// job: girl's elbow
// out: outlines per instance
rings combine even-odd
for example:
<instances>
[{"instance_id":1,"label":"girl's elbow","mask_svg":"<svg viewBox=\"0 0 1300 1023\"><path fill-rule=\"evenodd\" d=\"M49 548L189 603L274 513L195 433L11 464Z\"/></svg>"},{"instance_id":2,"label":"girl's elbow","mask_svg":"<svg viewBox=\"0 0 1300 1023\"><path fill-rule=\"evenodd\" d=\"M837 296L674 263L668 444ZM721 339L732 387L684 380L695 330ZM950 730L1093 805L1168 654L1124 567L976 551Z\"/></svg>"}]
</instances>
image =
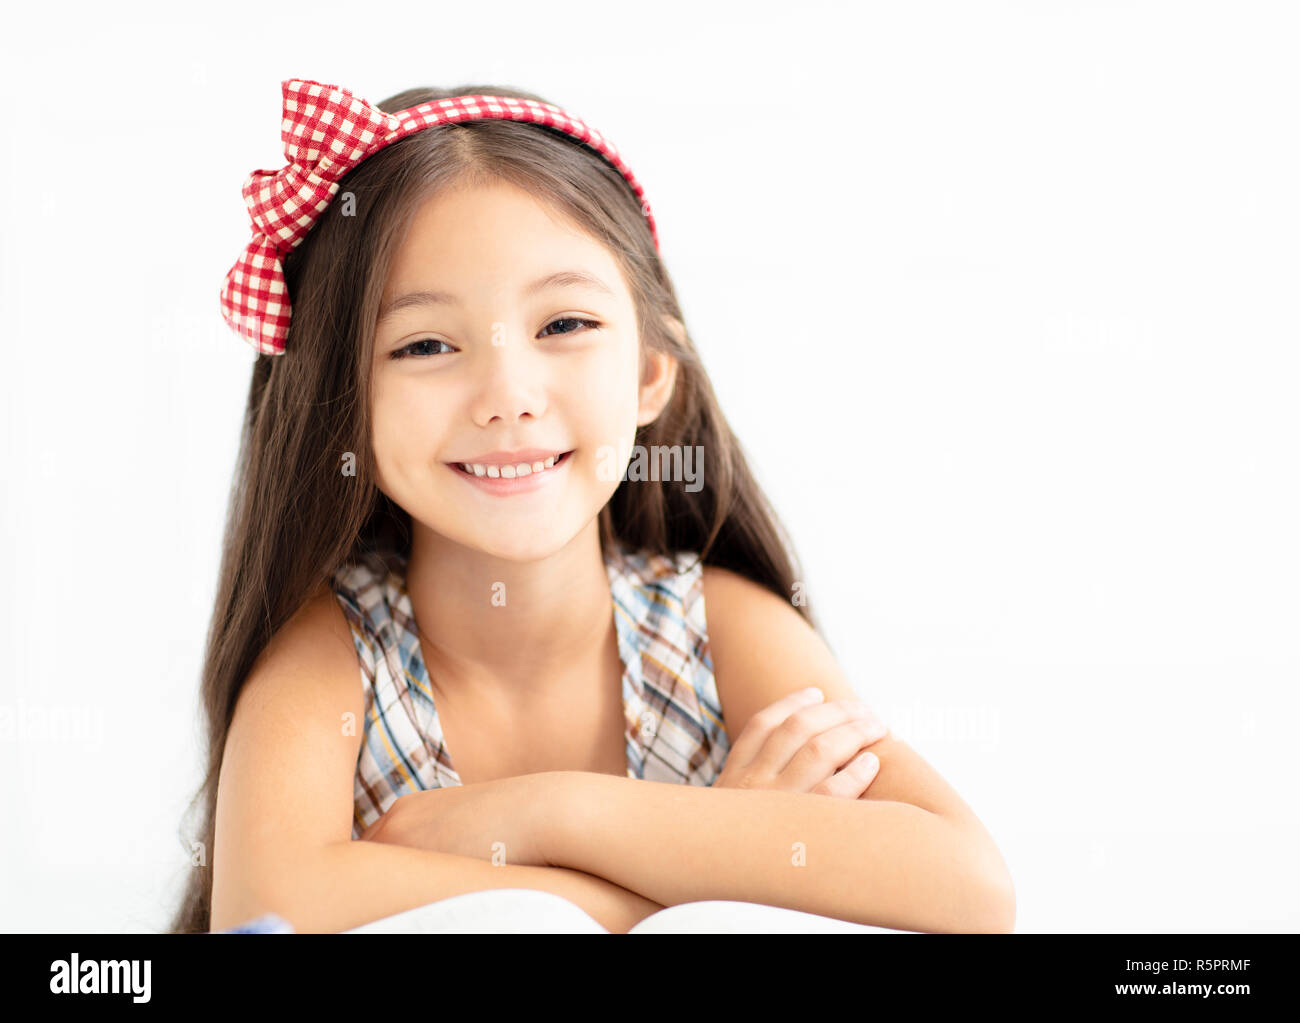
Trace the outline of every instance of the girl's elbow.
<instances>
[{"instance_id":1,"label":"girl's elbow","mask_svg":"<svg viewBox=\"0 0 1300 1023\"><path fill-rule=\"evenodd\" d=\"M963 932L984 933L1013 933L1016 925L1017 902L1014 884L1006 862L989 834L979 823L967 820L953 821L950 817L946 823L956 830L957 837L949 837L954 861L961 863L959 885L963 894L961 907L952 906L955 929Z\"/></svg>"},{"instance_id":2,"label":"girl's elbow","mask_svg":"<svg viewBox=\"0 0 1300 1023\"><path fill-rule=\"evenodd\" d=\"M1001 855L990 841L982 841L977 849L967 849L962 877L962 886L966 897L960 913L961 919L959 929L964 932L985 933L1013 933L1016 925L1017 903L1015 887L1010 873Z\"/></svg>"},{"instance_id":3,"label":"girl's elbow","mask_svg":"<svg viewBox=\"0 0 1300 1023\"><path fill-rule=\"evenodd\" d=\"M1017 909L1015 888L1009 873L1002 869L986 882L986 914L985 925L981 930L985 933L1014 933Z\"/></svg>"}]
</instances>

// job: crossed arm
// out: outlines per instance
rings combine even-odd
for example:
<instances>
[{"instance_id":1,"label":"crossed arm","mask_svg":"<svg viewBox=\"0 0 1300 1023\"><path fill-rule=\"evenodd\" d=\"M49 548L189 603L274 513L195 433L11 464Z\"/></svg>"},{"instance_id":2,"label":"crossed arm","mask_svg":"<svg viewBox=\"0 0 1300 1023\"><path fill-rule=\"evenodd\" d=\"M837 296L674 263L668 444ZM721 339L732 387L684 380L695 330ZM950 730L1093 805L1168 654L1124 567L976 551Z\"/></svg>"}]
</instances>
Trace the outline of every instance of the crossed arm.
<instances>
[{"instance_id":1,"label":"crossed arm","mask_svg":"<svg viewBox=\"0 0 1300 1023\"><path fill-rule=\"evenodd\" d=\"M758 902L877 926L924 931L1010 932L1015 926L1015 890L1001 854L978 818L936 771L905 743L889 735L871 745L881 764L875 780L858 800L788 791L679 785L577 771L560 771L528 776L533 787L527 826L544 862L599 877L659 906L714 899ZM714 667L729 735L740 735L752 714L791 692L815 683L830 700L857 698L821 639L788 604L737 575L704 569ZM418 814L418 794L407 802L407 814Z\"/></svg>"},{"instance_id":2,"label":"crossed arm","mask_svg":"<svg viewBox=\"0 0 1300 1023\"><path fill-rule=\"evenodd\" d=\"M396 801L375 840L488 859L508 846L517 861L574 871L577 878L588 878L606 900L617 895L625 905L618 911L637 920L663 906L703 900L751 901L877 926L932 932L1010 932L1014 927L1015 895L996 847L968 825L905 802L844 798L786 791L692 786L576 771L555 771L412 794Z\"/></svg>"},{"instance_id":3,"label":"crossed arm","mask_svg":"<svg viewBox=\"0 0 1300 1023\"><path fill-rule=\"evenodd\" d=\"M784 791L705 788L577 772L558 772L554 780L557 812L543 826L542 848L548 863L597 875L664 906L711 899L752 901L883 927L927 931L1009 932L1014 928L1015 898L997 851L957 822L911 804L889 800L847 799Z\"/></svg>"}]
</instances>

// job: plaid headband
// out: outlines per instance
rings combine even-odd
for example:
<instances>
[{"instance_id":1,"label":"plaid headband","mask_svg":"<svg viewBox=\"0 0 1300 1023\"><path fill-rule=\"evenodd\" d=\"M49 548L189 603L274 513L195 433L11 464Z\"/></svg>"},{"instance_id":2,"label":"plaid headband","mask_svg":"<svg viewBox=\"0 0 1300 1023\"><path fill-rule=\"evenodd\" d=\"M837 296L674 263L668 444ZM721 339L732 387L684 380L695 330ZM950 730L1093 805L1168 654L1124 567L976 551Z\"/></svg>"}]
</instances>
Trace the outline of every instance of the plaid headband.
<instances>
[{"instance_id":1,"label":"plaid headband","mask_svg":"<svg viewBox=\"0 0 1300 1023\"><path fill-rule=\"evenodd\" d=\"M482 95L460 96L426 103L393 114L385 113L345 89L308 80L289 79L282 82L283 102L282 138L288 164L278 171L254 170L241 189L252 221L253 238L228 273L220 296L223 318L262 354L283 355L292 312L280 257L297 247L337 193L339 179L369 156L413 133L436 125L482 119L505 119L551 126L599 153L625 178L638 199L657 248L659 241L655 224L641 187L612 144L581 121L557 107L525 99Z\"/></svg>"}]
</instances>

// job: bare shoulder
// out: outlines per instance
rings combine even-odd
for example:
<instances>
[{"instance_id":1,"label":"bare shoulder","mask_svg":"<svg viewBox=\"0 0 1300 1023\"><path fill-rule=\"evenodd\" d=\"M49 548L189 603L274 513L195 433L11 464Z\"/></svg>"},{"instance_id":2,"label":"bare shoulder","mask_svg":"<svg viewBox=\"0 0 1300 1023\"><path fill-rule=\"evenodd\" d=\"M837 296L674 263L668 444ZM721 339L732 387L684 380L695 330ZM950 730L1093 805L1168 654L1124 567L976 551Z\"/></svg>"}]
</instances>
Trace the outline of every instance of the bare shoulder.
<instances>
[{"instance_id":1,"label":"bare shoulder","mask_svg":"<svg viewBox=\"0 0 1300 1023\"><path fill-rule=\"evenodd\" d=\"M270 732L289 728L302 735L304 724L313 723L338 735L341 714L361 714L363 701L359 664L349 625L333 591L322 586L273 635L254 663L239 692L226 751L229 757L231 743L239 739L261 740ZM359 751L361 739L349 728L346 736Z\"/></svg>"},{"instance_id":2,"label":"bare shoulder","mask_svg":"<svg viewBox=\"0 0 1300 1023\"><path fill-rule=\"evenodd\" d=\"M813 686L821 688L827 700L862 700L820 634L800 615L795 606L754 581L727 570L706 566L703 571L705 614L715 679L727 734L733 745L755 713L791 693ZM869 747L881 760L878 775L862 798L904 802L969 823L979 824L970 808L937 772L908 745L891 733Z\"/></svg>"},{"instance_id":3,"label":"bare shoulder","mask_svg":"<svg viewBox=\"0 0 1300 1023\"><path fill-rule=\"evenodd\" d=\"M359 664L346 619L333 591L322 587L274 635L254 663L239 691L222 755L216 810L212 911L214 928L247 918L285 886L296 865L329 843L349 841L352 834L354 773L361 742L363 701Z\"/></svg>"},{"instance_id":4,"label":"bare shoulder","mask_svg":"<svg viewBox=\"0 0 1300 1023\"><path fill-rule=\"evenodd\" d=\"M716 684L728 736L734 743L753 714L788 694L815 684L822 687L828 699L857 699L824 640L797 611L793 603L745 576L716 566L704 566L702 573L704 612Z\"/></svg>"},{"instance_id":5,"label":"bare shoulder","mask_svg":"<svg viewBox=\"0 0 1300 1023\"><path fill-rule=\"evenodd\" d=\"M336 594L327 584L322 584L303 604L294 615L275 632L259 657L248 681L268 675L280 674L286 668L300 675L295 666L305 663L355 664L356 653L348 623Z\"/></svg>"},{"instance_id":6,"label":"bare shoulder","mask_svg":"<svg viewBox=\"0 0 1300 1023\"><path fill-rule=\"evenodd\" d=\"M277 630L256 659L241 690L237 706L237 717L239 708L281 703L287 708L300 708L325 696L331 704L340 701L361 705L361 689L357 656L349 625L336 596L328 586L322 586L309 597L294 615Z\"/></svg>"}]
</instances>

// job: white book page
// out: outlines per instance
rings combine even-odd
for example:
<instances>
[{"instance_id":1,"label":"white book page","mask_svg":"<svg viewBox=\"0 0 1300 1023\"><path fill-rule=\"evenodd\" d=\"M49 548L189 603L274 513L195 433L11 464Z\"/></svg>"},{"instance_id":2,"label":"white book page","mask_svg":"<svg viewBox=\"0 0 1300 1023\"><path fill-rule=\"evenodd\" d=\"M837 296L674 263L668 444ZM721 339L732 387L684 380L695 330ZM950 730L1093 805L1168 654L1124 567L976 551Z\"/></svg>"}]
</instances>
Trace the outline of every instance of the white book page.
<instances>
[{"instance_id":1,"label":"white book page","mask_svg":"<svg viewBox=\"0 0 1300 1023\"><path fill-rule=\"evenodd\" d=\"M663 909L634 925L628 933L684 934L689 933L759 934L820 933L874 933L897 934L918 933L856 923L785 908L740 901L709 900L685 903Z\"/></svg>"},{"instance_id":2,"label":"white book page","mask_svg":"<svg viewBox=\"0 0 1300 1023\"><path fill-rule=\"evenodd\" d=\"M491 889L461 894L384 918L342 933L451 933L474 934L597 934L610 932L578 905L556 894L533 889Z\"/></svg>"},{"instance_id":3,"label":"white book page","mask_svg":"<svg viewBox=\"0 0 1300 1023\"><path fill-rule=\"evenodd\" d=\"M342 933L597 934L610 932L578 905L554 893L531 889L492 889L458 895L378 920ZM710 900L680 904L661 910L634 925L628 933L691 934L894 933L918 933L856 923L780 907L740 901Z\"/></svg>"}]
</instances>

